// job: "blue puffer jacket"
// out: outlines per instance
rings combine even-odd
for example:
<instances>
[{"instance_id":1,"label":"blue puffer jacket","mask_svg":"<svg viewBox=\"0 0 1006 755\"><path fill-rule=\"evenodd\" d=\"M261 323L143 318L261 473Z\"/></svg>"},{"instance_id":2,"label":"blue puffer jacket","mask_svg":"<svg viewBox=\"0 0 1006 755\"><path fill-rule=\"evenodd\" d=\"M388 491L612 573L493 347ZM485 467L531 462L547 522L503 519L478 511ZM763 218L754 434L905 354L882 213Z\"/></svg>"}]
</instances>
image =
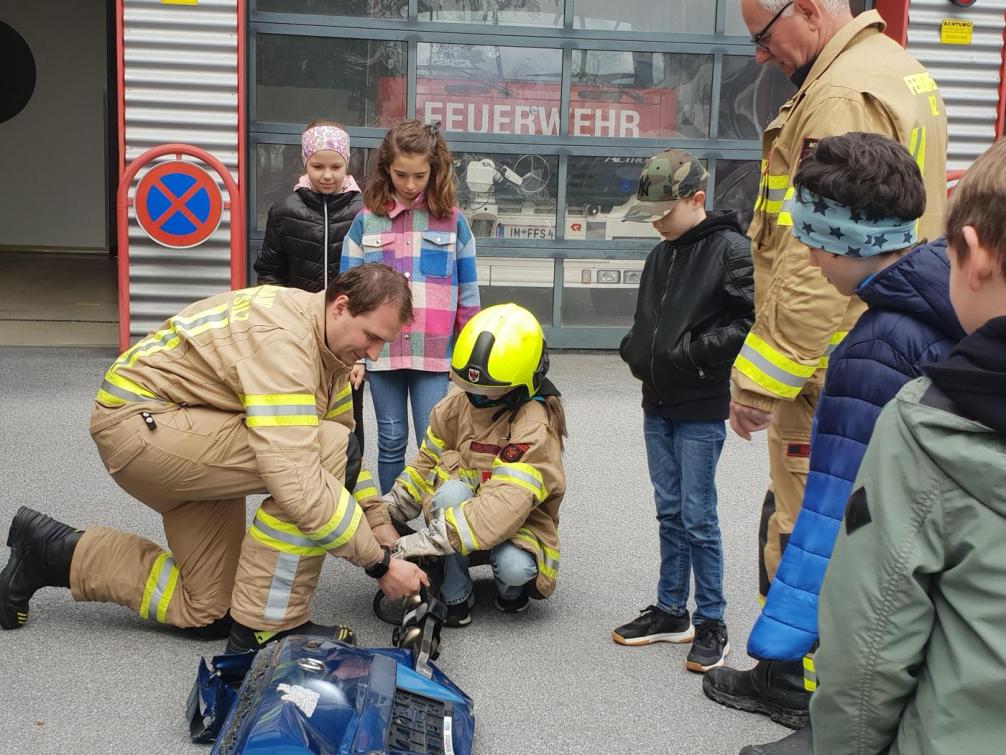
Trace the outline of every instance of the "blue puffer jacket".
<instances>
[{"instance_id":1,"label":"blue puffer jacket","mask_svg":"<svg viewBox=\"0 0 1006 755\"><path fill-rule=\"evenodd\" d=\"M762 660L796 660L811 650L818 638L817 617L820 588L856 474L880 411L905 383L922 375L921 365L942 359L964 334L949 300L949 266L943 239L918 247L864 283L856 293L869 307L831 356L814 421L809 472L803 504L762 610L748 641L748 654Z\"/></svg>"}]
</instances>

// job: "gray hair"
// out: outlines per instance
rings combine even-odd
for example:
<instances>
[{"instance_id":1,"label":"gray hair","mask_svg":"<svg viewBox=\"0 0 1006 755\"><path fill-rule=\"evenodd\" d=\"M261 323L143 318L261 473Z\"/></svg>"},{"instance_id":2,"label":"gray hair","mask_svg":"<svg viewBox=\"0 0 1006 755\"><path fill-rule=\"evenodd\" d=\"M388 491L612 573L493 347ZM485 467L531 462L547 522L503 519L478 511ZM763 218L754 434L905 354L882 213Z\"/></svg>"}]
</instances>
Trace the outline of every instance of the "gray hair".
<instances>
[{"instance_id":1,"label":"gray hair","mask_svg":"<svg viewBox=\"0 0 1006 755\"><path fill-rule=\"evenodd\" d=\"M826 13L833 15L841 11L850 11L849 0L816 0ZM768 12L773 13L778 13L790 0L759 0L760 5ZM783 15L791 15L794 9L790 6Z\"/></svg>"}]
</instances>

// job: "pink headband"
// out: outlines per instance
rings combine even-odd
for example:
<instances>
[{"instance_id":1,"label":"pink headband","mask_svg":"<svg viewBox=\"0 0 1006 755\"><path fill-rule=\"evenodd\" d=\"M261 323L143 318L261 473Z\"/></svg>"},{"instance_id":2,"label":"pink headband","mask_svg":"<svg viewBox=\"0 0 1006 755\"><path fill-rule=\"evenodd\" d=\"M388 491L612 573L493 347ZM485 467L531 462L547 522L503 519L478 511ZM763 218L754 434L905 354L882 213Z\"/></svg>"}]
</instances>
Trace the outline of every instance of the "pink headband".
<instances>
[{"instance_id":1,"label":"pink headband","mask_svg":"<svg viewBox=\"0 0 1006 755\"><path fill-rule=\"evenodd\" d=\"M302 135L302 156L305 163L315 153L322 150L335 150L348 164L350 149L350 136L343 130L334 126L318 125L305 131Z\"/></svg>"}]
</instances>

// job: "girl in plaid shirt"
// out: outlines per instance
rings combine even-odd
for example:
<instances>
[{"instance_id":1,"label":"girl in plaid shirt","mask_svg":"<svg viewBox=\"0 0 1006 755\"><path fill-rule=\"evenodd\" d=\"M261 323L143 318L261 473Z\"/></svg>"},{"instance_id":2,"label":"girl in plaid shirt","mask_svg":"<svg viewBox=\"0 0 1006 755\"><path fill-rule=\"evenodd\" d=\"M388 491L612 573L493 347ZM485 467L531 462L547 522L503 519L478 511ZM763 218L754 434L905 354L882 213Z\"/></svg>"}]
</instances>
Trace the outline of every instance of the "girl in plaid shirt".
<instances>
[{"instance_id":1,"label":"girl in plaid shirt","mask_svg":"<svg viewBox=\"0 0 1006 755\"><path fill-rule=\"evenodd\" d=\"M473 234L455 202L452 156L439 130L439 122L428 126L417 120L407 120L389 130L378 150L376 167L368 179L364 195L364 208L356 217L343 242L341 271L368 262L384 263L410 279L415 318L413 323L404 327L398 337L384 347L377 361L367 361L366 368L378 426L378 475L383 493L390 490L404 466L408 435L407 402L411 403L414 432L418 446L425 434L431 409L446 393L452 351L457 334L480 307Z\"/></svg>"}]
</instances>

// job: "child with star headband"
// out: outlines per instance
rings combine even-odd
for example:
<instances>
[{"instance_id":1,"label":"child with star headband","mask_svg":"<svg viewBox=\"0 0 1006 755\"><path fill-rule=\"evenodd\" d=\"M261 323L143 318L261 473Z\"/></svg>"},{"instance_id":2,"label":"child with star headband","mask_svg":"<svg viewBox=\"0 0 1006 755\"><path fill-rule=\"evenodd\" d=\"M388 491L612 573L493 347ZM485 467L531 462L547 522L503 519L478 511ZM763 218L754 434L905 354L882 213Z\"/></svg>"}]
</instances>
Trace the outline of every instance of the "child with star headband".
<instances>
[{"instance_id":1,"label":"child with star headband","mask_svg":"<svg viewBox=\"0 0 1006 755\"><path fill-rule=\"evenodd\" d=\"M809 264L820 268L827 280L843 294L858 296L868 307L852 329L827 357L824 388L814 416L809 471L802 507L763 608L748 640L748 654L762 661L799 662L813 674L818 636L818 598L824 574L863 455L881 410L907 382L923 375L923 366L944 358L964 334L949 297L950 268L944 239L928 243L916 239L916 222L925 210L925 189L919 167L904 146L879 134L854 132L821 140L802 162L794 178L795 196L789 208L793 222L792 235L809 246ZM815 737L818 727L812 700L811 711ZM821 674L825 686L830 676ZM844 658L848 664L860 659Z\"/></svg>"}]
</instances>

